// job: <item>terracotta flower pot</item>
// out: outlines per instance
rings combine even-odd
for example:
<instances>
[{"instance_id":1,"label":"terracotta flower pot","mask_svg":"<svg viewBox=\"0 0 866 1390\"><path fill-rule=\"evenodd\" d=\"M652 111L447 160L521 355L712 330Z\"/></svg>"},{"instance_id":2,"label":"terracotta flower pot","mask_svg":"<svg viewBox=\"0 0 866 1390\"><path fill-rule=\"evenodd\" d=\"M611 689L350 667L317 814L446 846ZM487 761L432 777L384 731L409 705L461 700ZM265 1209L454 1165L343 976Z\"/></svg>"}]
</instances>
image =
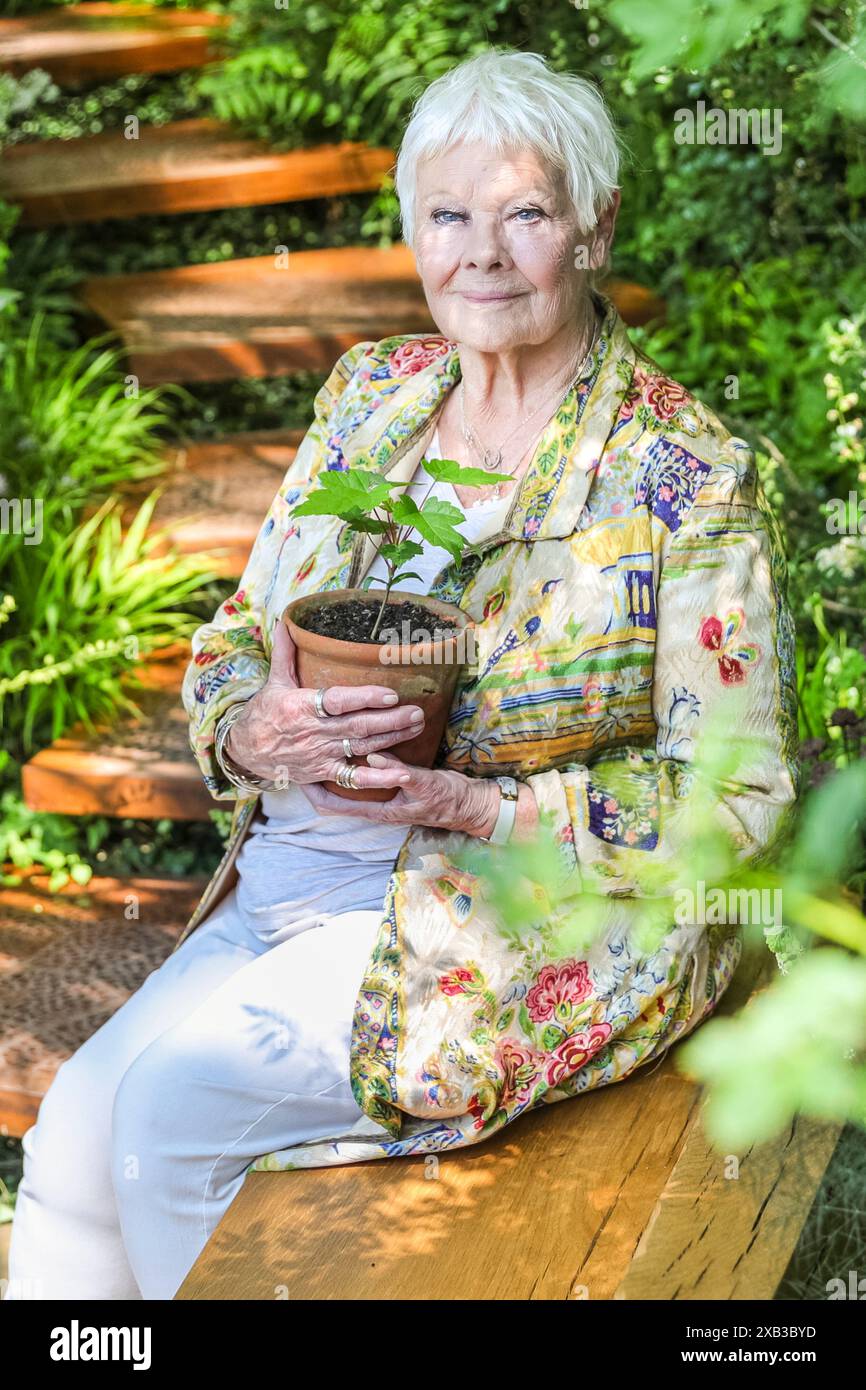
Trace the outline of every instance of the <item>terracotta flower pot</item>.
<instances>
[{"instance_id":1,"label":"terracotta flower pot","mask_svg":"<svg viewBox=\"0 0 866 1390\"><path fill-rule=\"evenodd\" d=\"M297 650L297 673L300 685L316 689L336 685L381 685L397 691L401 703L419 705L426 717L422 733L386 749L411 766L431 767L442 739L460 668L465 663L472 620L457 606L411 592L392 590L389 602L409 601L431 611L430 632L443 624L460 630L454 636L399 645L338 640L309 631L303 626L305 613L323 606L370 599L370 592L362 589L340 589L307 595L290 603L282 615ZM327 781L325 787L346 799L386 801L396 796L396 789L346 789ZM366 765L366 758L360 758L357 765Z\"/></svg>"}]
</instances>

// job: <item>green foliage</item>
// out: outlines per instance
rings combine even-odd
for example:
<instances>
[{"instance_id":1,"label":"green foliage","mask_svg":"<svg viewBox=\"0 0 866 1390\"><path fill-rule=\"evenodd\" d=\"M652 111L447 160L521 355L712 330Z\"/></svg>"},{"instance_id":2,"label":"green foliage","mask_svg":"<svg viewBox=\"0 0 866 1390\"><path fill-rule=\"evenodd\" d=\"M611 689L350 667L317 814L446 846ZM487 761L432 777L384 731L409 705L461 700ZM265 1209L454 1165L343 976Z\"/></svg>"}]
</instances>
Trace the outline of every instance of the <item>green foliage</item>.
<instances>
[{"instance_id":1,"label":"green foliage","mask_svg":"<svg viewBox=\"0 0 866 1390\"><path fill-rule=\"evenodd\" d=\"M800 727L803 738L828 737L839 745L839 752L844 753L844 726L831 724L834 714L840 710L852 711L859 718L866 716L866 654L860 649L850 645L845 629L830 633L825 623L821 604L819 600L813 607L812 615L824 643L817 656L808 656L802 642L798 647L798 682Z\"/></svg>"},{"instance_id":2,"label":"green foliage","mask_svg":"<svg viewBox=\"0 0 866 1390\"><path fill-rule=\"evenodd\" d=\"M16 124L25 119L41 102L48 103L58 99L59 90L46 71L35 69L16 79L7 73L0 73L0 148L8 143Z\"/></svg>"},{"instance_id":3,"label":"green foliage","mask_svg":"<svg viewBox=\"0 0 866 1390\"><path fill-rule=\"evenodd\" d=\"M0 455L5 495L41 499L46 530L68 525L85 502L108 493L114 487L164 472L163 442L156 432L171 423L167 403L172 393L168 387L142 389L116 371L122 352L102 346L106 338L92 340L72 350L60 346L44 334L45 313L40 310L22 333L13 322L0 340ZM10 537L0 538L0 562L10 543Z\"/></svg>"},{"instance_id":4,"label":"green foliage","mask_svg":"<svg viewBox=\"0 0 866 1390\"><path fill-rule=\"evenodd\" d=\"M165 533L148 531L158 494L154 492L141 506L123 535L119 503L111 498L67 536L49 536L47 544L28 546L21 538L9 557L6 578L16 596L8 612L11 616L10 631L0 652L0 713L9 718L6 705L15 696L12 722L19 725L23 747L31 747L35 737L56 737L76 719L91 727L120 708L135 709L121 682L148 652L190 636L198 620L181 606L198 595L203 584L215 578L200 556L163 557L158 553L165 542Z\"/></svg>"},{"instance_id":5,"label":"green foliage","mask_svg":"<svg viewBox=\"0 0 866 1390\"><path fill-rule=\"evenodd\" d=\"M24 802L18 790L11 785L13 770L0 749L0 770L9 784L0 794L0 870L0 887L20 886L31 871L48 875L48 890L54 892L72 883L85 889L95 872L112 877L199 877L213 872L218 865L229 828L230 812L211 810L209 824L179 823L163 818L157 822L100 816L71 816L32 811Z\"/></svg>"},{"instance_id":6,"label":"green foliage","mask_svg":"<svg viewBox=\"0 0 866 1390\"><path fill-rule=\"evenodd\" d=\"M10 788L0 792L0 886L11 887L23 882L22 870L40 868L49 874L49 890L55 892L72 882L84 887L92 877L92 868L80 855L80 835L74 824L65 817L43 814L38 816L26 808L17 793ZM0 772L7 770L8 755L0 749Z\"/></svg>"},{"instance_id":7,"label":"green foliage","mask_svg":"<svg viewBox=\"0 0 866 1390\"><path fill-rule=\"evenodd\" d=\"M861 1059L866 1043L866 959L855 960L841 949L827 948L814 951L786 977L758 995L737 1017L712 1019L685 1041L680 1052L681 1065L709 1088L705 1119L708 1135L720 1151L737 1151L780 1134L798 1112L819 1119L854 1119L866 1124L866 1066Z\"/></svg>"}]
</instances>

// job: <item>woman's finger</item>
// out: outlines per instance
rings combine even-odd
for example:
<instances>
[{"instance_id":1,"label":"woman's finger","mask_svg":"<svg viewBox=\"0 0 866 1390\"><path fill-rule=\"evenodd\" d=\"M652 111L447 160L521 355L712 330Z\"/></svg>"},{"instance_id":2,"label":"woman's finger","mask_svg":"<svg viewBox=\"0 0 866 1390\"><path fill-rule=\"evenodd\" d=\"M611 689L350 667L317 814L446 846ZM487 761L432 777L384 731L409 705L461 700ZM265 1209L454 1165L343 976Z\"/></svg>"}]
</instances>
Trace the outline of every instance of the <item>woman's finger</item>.
<instances>
[{"instance_id":1,"label":"woman's finger","mask_svg":"<svg viewBox=\"0 0 866 1390\"><path fill-rule=\"evenodd\" d=\"M413 766L405 763L396 754L382 752L371 754L367 760L371 768L380 768L384 770L400 768L409 773L409 781L419 787L433 775L432 769Z\"/></svg>"},{"instance_id":2,"label":"woman's finger","mask_svg":"<svg viewBox=\"0 0 866 1390\"><path fill-rule=\"evenodd\" d=\"M353 764L355 770L353 780L356 789L403 787L411 781L411 771L397 759L395 765L385 768L370 767L360 764ZM336 781L336 773L347 766L344 758L334 764L331 771L324 780Z\"/></svg>"},{"instance_id":3,"label":"woman's finger","mask_svg":"<svg viewBox=\"0 0 866 1390\"><path fill-rule=\"evenodd\" d=\"M343 715L366 709L384 709L396 707L399 702L399 695L390 688L376 685L350 686L332 685L327 687L324 699L324 706L329 715Z\"/></svg>"}]
</instances>

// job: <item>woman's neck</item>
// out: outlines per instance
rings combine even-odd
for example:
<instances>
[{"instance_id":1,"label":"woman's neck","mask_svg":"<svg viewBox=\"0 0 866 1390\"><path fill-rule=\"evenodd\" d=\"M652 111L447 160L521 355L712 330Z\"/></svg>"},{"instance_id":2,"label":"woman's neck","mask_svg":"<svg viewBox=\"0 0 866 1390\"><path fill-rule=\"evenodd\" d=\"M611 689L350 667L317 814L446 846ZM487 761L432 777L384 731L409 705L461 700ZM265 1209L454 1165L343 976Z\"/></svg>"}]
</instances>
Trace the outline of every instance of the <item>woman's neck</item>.
<instances>
[{"instance_id":1,"label":"woman's neck","mask_svg":"<svg viewBox=\"0 0 866 1390\"><path fill-rule=\"evenodd\" d=\"M564 393L586 356L595 333L597 314L591 299L587 299L583 312L577 319L566 323L545 343L520 345L504 352L483 352L457 343L462 377L462 405L467 419L474 428L483 428L486 421L503 421L506 427L525 417L534 407L553 397L560 387Z\"/></svg>"}]
</instances>

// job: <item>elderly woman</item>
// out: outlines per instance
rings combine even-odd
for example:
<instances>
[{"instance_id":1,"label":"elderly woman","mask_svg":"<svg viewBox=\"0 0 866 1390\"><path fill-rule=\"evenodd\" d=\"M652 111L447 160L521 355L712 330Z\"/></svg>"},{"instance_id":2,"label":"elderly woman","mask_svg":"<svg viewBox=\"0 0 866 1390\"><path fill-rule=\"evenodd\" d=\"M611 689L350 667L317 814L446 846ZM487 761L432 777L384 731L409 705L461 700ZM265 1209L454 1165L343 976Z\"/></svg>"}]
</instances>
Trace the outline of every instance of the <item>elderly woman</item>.
<instances>
[{"instance_id":1,"label":"elderly woman","mask_svg":"<svg viewBox=\"0 0 866 1390\"><path fill-rule=\"evenodd\" d=\"M552 72L536 54L488 51L433 82L416 105L399 154L396 179L404 226L440 336L410 335L359 343L343 354L315 398L314 419L263 524L237 592L197 634L183 692L197 758L214 797L236 800L228 852L173 953L59 1072L28 1135L11 1250L12 1280L38 1280L46 1298L171 1298L252 1168L291 1168L451 1149L481 1141L532 1108L623 1079L689 1032L715 1007L739 958L736 928L674 923L652 953L639 947L629 926L641 865L673 859L687 843L695 795L694 740L711 719L746 734L735 774L718 787L717 816L745 857L767 851L797 791L792 625L783 595L784 559L748 447L632 345L616 309L590 286L609 254L618 206L616 136L599 93L581 78ZM292 514L322 470L366 466L412 482L422 458L440 456L509 474L499 490L455 486L473 546L459 561L427 544L406 586L460 605L476 624L477 653L461 673L434 768L407 767L390 749L423 727L422 711L381 687L304 689L281 615L291 598L382 576L362 540L333 518ZM609 910L586 952L562 957L547 923L528 923L517 941L502 934L479 879L457 866L463 849L530 836L541 818L554 830L566 869ZM397 789L391 801L346 801L321 785L341 775L360 787Z\"/></svg>"}]
</instances>

